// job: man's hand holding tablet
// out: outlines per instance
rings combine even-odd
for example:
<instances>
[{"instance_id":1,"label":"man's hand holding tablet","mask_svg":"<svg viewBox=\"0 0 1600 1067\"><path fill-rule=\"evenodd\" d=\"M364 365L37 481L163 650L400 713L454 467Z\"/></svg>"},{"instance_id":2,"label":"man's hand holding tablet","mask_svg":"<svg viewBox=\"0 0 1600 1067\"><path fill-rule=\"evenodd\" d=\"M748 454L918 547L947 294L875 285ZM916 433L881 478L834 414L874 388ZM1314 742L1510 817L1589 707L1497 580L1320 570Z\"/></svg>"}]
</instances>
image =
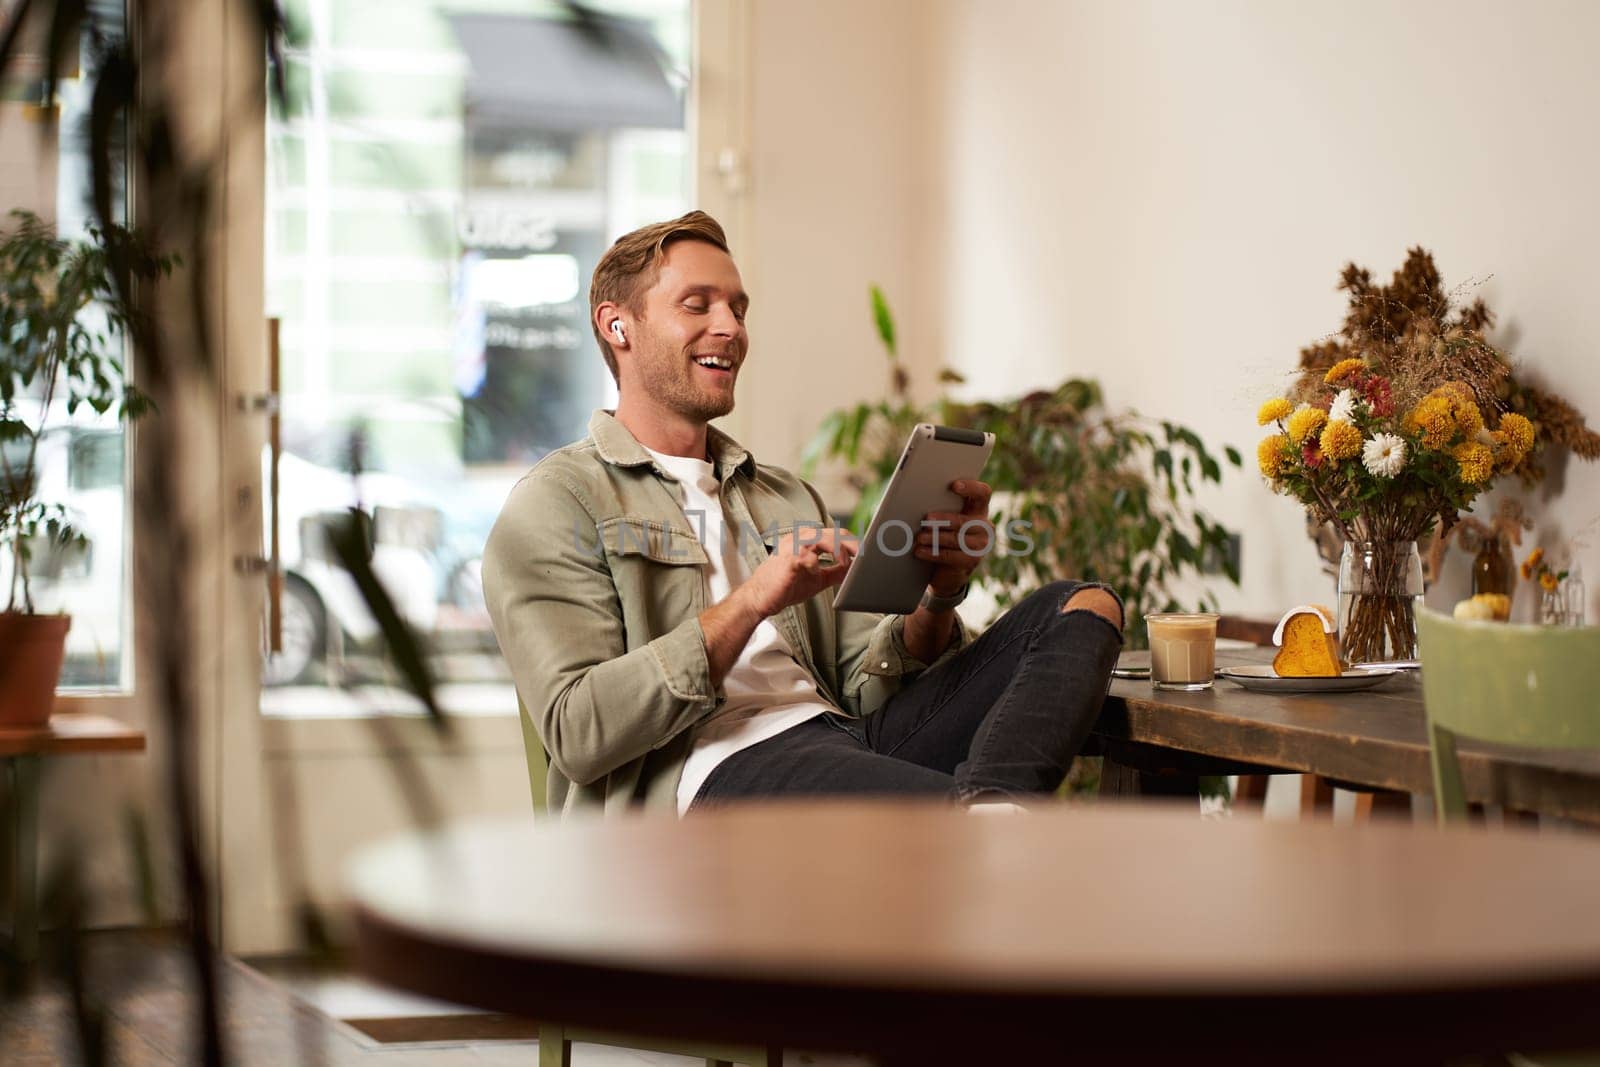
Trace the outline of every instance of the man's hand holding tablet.
<instances>
[{"instance_id":1,"label":"man's hand holding tablet","mask_svg":"<svg viewBox=\"0 0 1600 1067\"><path fill-rule=\"evenodd\" d=\"M926 515L914 542L914 557L935 563L928 585L932 598L947 599L960 595L993 546L995 530L987 515L993 487L984 482L971 479L957 479L948 488L963 498L963 506L960 512L930 511Z\"/></svg>"}]
</instances>

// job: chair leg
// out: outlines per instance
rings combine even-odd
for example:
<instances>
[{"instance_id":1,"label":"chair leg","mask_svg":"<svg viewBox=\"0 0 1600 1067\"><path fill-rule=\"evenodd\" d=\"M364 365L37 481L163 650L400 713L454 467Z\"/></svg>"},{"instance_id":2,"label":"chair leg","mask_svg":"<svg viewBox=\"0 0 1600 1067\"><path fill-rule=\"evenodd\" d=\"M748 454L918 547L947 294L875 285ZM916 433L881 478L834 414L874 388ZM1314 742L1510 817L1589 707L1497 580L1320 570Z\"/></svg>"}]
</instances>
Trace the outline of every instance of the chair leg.
<instances>
[{"instance_id":1,"label":"chair leg","mask_svg":"<svg viewBox=\"0 0 1600 1067\"><path fill-rule=\"evenodd\" d=\"M1369 822L1373 816L1396 818L1409 820L1412 814L1410 793L1388 790L1375 790L1368 792L1360 792L1355 795L1354 822Z\"/></svg>"},{"instance_id":2,"label":"chair leg","mask_svg":"<svg viewBox=\"0 0 1600 1067\"><path fill-rule=\"evenodd\" d=\"M1314 817L1332 818L1333 808L1333 788L1326 778L1315 774L1303 774L1301 782L1301 794L1300 815L1302 819Z\"/></svg>"},{"instance_id":3,"label":"chair leg","mask_svg":"<svg viewBox=\"0 0 1600 1067\"><path fill-rule=\"evenodd\" d=\"M1263 807L1269 780L1268 775L1250 775L1240 774L1238 778L1232 806L1237 811L1248 807L1259 812Z\"/></svg>"},{"instance_id":4,"label":"chair leg","mask_svg":"<svg viewBox=\"0 0 1600 1067\"><path fill-rule=\"evenodd\" d=\"M557 1024L541 1023L539 1029L539 1067L571 1067L571 1042L566 1039L564 1028Z\"/></svg>"}]
</instances>

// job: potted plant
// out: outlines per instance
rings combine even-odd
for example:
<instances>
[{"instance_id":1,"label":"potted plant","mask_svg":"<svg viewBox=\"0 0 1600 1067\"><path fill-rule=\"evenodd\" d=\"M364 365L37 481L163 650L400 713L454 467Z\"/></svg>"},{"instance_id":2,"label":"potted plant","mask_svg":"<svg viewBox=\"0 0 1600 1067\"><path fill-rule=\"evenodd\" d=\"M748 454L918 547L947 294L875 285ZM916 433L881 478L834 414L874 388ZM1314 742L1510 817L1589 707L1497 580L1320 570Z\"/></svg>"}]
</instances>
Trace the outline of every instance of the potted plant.
<instances>
[{"instance_id":1,"label":"potted plant","mask_svg":"<svg viewBox=\"0 0 1600 1067\"><path fill-rule=\"evenodd\" d=\"M870 291L877 332L891 365L888 398L831 412L803 451L802 474L810 478L823 458L843 461L848 483L859 495L850 528L863 532L892 474L907 434L919 422L929 421L995 433L996 444L983 478L995 489L992 518L998 528L1022 523L1031 546L1028 551L1000 552L986 561L979 578L1001 609L1055 577L1105 581L1122 595L1128 612L1126 636L1131 647L1147 647L1146 614L1184 609L1184 588L1196 577L1214 571L1236 584L1239 577L1230 532L1196 505L1197 484L1221 481L1224 463L1238 467L1241 456L1229 446L1219 458L1188 427L1107 408L1097 381L1071 378L1055 388L997 402L958 403L945 398L928 407L912 401L909 377L897 354L893 319L880 289ZM1198 609L1215 610L1208 591L1196 591ZM963 381L948 368L938 375L941 386Z\"/></svg>"},{"instance_id":2,"label":"potted plant","mask_svg":"<svg viewBox=\"0 0 1600 1067\"><path fill-rule=\"evenodd\" d=\"M127 307L114 296L113 266L124 262L138 278L170 269L170 262L150 254L130 231L89 229L87 240L65 240L35 214L12 212L13 227L0 233L0 579L4 580L4 610L0 614L0 725L40 725L48 719L63 659L70 616L36 612L29 565L41 551L65 551L82 542L62 504L40 498L39 441L62 415L70 417L85 405L97 413L132 419L150 407L144 396L126 378L123 354L129 321Z\"/></svg>"}]
</instances>

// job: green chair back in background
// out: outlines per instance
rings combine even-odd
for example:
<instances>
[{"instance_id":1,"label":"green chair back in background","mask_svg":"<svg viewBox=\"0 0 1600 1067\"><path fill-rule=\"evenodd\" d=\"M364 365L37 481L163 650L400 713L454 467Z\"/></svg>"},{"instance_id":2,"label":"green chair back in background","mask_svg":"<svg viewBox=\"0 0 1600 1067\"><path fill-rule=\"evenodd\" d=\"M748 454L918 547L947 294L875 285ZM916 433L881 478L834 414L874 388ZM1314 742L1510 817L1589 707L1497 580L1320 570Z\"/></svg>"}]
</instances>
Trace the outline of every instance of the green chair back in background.
<instances>
[{"instance_id":1,"label":"green chair back in background","mask_svg":"<svg viewBox=\"0 0 1600 1067\"><path fill-rule=\"evenodd\" d=\"M782 1067L782 1049L693 1042L674 1042L626 1035L541 1021L539 1027L540 1067L571 1067L571 1043L579 1042L668 1053L705 1059L707 1067L729 1067L736 1063L759 1067ZM518 711L525 748L535 815L543 817L547 812L548 755L525 707L519 696Z\"/></svg>"},{"instance_id":2,"label":"green chair back in background","mask_svg":"<svg viewBox=\"0 0 1600 1067\"><path fill-rule=\"evenodd\" d=\"M1423 608L1418 611L1418 631L1436 808L1440 822L1464 819L1468 810L1455 748L1458 736L1494 743L1543 748L1600 748L1600 627L1560 627L1459 620Z\"/></svg>"}]
</instances>

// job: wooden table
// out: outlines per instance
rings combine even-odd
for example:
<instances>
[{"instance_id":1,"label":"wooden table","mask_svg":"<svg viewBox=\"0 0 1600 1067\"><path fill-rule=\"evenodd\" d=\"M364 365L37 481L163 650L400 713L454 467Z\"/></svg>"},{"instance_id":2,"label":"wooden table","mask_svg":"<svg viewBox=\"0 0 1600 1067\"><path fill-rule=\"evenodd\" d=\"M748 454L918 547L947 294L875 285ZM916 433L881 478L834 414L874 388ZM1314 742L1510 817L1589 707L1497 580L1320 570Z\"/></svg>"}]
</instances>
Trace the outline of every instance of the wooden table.
<instances>
[{"instance_id":1,"label":"wooden table","mask_svg":"<svg viewBox=\"0 0 1600 1067\"><path fill-rule=\"evenodd\" d=\"M1600 845L1588 836L1385 824L1362 827L1199 819L1163 805L1051 806L1027 815L976 817L940 804L787 801L727 808L679 820L668 816L488 824L391 842L362 854L352 873L358 966L369 976L415 992L525 1016L633 1033L868 1053L887 1063L1167 1062L1180 1056L1223 1062L1427 1062L1487 1050L1600 1044L1600 912Z\"/></svg>"},{"instance_id":2,"label":"wooden table","mask_svg":"<svg viewBox=\"0 0 1600 1067\"><path fill-rule=\"evenodd\" d=\"M25 961L31 960L37 951L37 872L39 772L42 760L50 756L140 751L145 748L145 733L103 715L83 713L54 714L45 726L34 728L0 727L0 763L10 776L14 885L12 891L12 938L19 957Z\"/></svg>"},{"instance_id":3,"label":"wooden table","mask_svg":"<svg viewBox=\"0 0 1600 1067\"><path fill-rule=\"evenodd\" d=\"M1115 680L1095 733L1109 761L1103 781L1108 793L1145 790L1170 793L1189 789L1196 774L1309 772L1362 787L1432 794L1429 749L1419 673L1407 672L1372 690L1327 694L1256 693L1219 678L1210 692L1155 692L1147 681ZM1600 822L1600 752L1507 748L1462 740L1458 752L1468 801ZM1271 662L1272 649L1218 650L1218 665Z\"/></svg>"}]
</instances>

